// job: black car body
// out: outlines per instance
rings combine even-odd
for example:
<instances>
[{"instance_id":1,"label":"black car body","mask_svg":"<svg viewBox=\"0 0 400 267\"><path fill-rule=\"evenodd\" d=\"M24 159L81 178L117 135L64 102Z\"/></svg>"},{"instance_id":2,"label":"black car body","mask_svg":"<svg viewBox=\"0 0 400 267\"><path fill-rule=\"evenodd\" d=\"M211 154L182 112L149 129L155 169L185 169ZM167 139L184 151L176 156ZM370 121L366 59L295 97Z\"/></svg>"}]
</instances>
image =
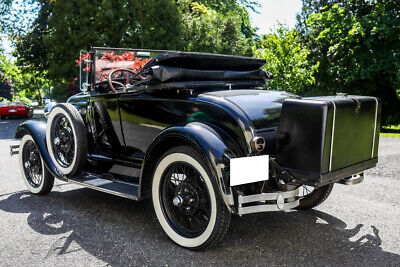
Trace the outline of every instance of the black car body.
<instances>
[{"instance_id":1,"label":"black car body","mask_svg":"<svg viewBox=\"0 0 400 267\"><path fill-rule=\"evenodd\" d=\"M82 167L71 175L61 172L48 146L54 146L47 133L49 126L46 120L27 121L19 126L15 134L16 139L30 134L48 172L58 179L70 181L101 191L137 200L154 195L154 175L166 154L179 146L192 149L203 159L215 186L217 197L229 213L243 214L297 208L311 208L321 203L329 194L334 183L353 184L363 180L362 171L376 166L379 139L380 103L378 99L370 97L340 95L328 97L304 98L280 91L257 90L270 75L260 69L265 61L258 59L207 54L142 50L127 50L96 48L81 58L81 84L85 91L69 98L67 102L78 111L84 123L86 148ZM178 244L190 248L204 248L221 238L222 225L205 240L198 240L208 228L196 234L173 227L172 219L167 221L178 235L160 222L168 235ZM171 198L174 206L180 209L186 207L181 216L193 216L191 202L201 205L201 196L194 194L200 190L196 183L177 190ZM133 71L123 62L111 60L115 55L128 58L129 54L122 53L133 53L135 57L130 58L129 62L141 58L146 59ZM183 187L189 179L187 175L175 170L178 180L170 187ZM260 163L269 166L263 180L253 179L260 174L257 170ZM255 176L238 178L237 171L244 172ZM123 72L130 69L125 76L111 77L118 71ZM104 75L98 72L100 63L104 65L102 70L109 71ZM21 155L23 174L26 163ZM307 186L311 187L312 193L306 193ZM234 159L251 159L242 162ZM110 69L109 64L119 65ZM224 226L227 219L221 219ZM163 212L168 213L168 206ZM108 89L111 84L114 90Z\"/></svg>"}]
</instances>

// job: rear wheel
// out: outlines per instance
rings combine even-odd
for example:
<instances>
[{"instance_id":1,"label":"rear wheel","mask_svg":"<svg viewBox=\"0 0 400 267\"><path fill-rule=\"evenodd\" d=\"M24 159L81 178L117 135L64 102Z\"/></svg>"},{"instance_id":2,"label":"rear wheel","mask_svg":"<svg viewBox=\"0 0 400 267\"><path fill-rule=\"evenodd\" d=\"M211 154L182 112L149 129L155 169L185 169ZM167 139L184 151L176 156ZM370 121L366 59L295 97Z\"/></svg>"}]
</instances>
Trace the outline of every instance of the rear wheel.
<instances>
[{"instance_id":1,"label":"rear wheel","mask_svg":"<svg viewBox=\"0 0 400 267\"><path fill-rule=\"evenodd\" d=\"M46 139L48 151L53 162L60 172L65 175L74 175L82 170L86 163L87 150L88 148L86 130L82 117L76 108L70 104L64 104L57 104L51 111L48 118L46 133Z\"/></svg>"},{"instance_id":2,"label":"rear wheel","mask_svg":"<svg viewBox=\"0 0 400 267\"><path fill-rule=\"evenodd\" d=\"M37 147L31 135L25 135L22 139L20 145L19 158L20 164L20 168L22 172L22 176L25 183L29 191L34 194L43 195L48 194L52 190L54 183L54 178L47 169L45 165Z\"/></svg>"},{"instance_id":3,"label":"rear wheel","mask_svg":"<svg viewBox=\"0 0 400 267\"><path fill-rule=\"evenodd\" d=\"M312 209L313 208L319 205L325 201L328 197L332 191L334 185L333 183L320 187L316 188L311 186L308 186L304 185L299 188L300 203L297 209L302 210Z\"/></svg>"},{"instance_id":4,"label":"rear wheel","mask_svg":"<svg viewBox=\"0 0 400 267\"><path fill-rule=\"evenodd\" d=\"M156 215L165 233L177 244L187 248L195 250L204 249L222 240L229 226L230 220L230 213L220 197L216 183L211 171L201 154L189 147L183 146L172 149L163 155L158 163L154 173L152 188L152 195L153 203Z\"/></svg>"}]
</instances>

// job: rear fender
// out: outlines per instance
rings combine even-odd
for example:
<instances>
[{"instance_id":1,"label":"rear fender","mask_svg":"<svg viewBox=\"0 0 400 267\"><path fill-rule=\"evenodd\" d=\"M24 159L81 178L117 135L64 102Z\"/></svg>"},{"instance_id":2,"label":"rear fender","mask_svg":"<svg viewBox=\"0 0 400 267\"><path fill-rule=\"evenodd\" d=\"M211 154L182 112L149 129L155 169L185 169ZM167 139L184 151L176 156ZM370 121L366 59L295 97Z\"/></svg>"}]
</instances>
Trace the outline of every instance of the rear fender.
<instances>
[{"instance_id":1,"label":"rear fender","mask_svg":"<svg viewBox=\"0 0 400 267\"><path fill-rule=\"evenodd\" d=\"M46 125L47 125L46 121L36 120L29 120L20 124L17 128L15 134L15 139L20 139L27 134L31 135L37 146L44 162L47 168L52 174L54 176L60 179L63 179L62 176L57 170L50 157L46 144Z\"/></svg>"},{"instance_id":2,"label":"rear fender","mask_svg":"<svg viewBox=\"0 0 400 267\"><path fill-rule=\"evenodd\" d=\"M234 200L232 191L229 185L229 177L224 170L228 166L229 158L236 157L232 151L237 151L237 147L232 147L233 143L227 140L231 139L222 133L217 131L210 126L202 123L194 122L183 126L177 126L169 128L161 132L155 139L147 151L143 169L145 169L150 156L156 154L161 156L159 152L159 148L163 142L177 138L186 140L185 143L189 143L204 155L214 175L217 179L217 183L222 197L227 207L232 211L233 211Z\"/></svg>"}]
</instances>

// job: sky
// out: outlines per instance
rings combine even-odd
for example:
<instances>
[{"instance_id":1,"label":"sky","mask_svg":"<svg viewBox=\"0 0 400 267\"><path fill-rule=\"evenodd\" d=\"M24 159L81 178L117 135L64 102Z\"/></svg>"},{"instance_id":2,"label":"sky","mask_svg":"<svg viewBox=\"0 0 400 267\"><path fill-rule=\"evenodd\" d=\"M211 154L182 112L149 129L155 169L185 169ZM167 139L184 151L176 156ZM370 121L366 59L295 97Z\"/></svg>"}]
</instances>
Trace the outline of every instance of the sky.
<instances>
[{"instance_id":1,"label":"sky","mask_svg":"<svg viewBox=\"0 0 400 267\"><path fill-rule=\"evenodd\" d=\"M253 26L258 28L257 34L265 34L271 32L277 25L279 23L287 25L290 28L294 28L296 21L296 14L301 11L302 4L301 0L259 0L261 7L256 10L260 13L255 13L250 10L250 19ZM3 37L3 46L5 49L7 54L11 53L12 50L10 46L10 42Z\"/></svg>"},{"instance_id":2,"label":"sky","mask_svg":"<svg viewBox=\"0 0 400 267\"><path fill-rule=\"evenodd\" d=\"M261 6L258 10L259 14L250 11L250 19L253 26L259 28L257 34L265 34L271 32L276 26L279 23L287 25L290 28L294 28L296 21L296 14L301 11L302 4L302 0L258 0Z\"/></svg>"}]
</instances>

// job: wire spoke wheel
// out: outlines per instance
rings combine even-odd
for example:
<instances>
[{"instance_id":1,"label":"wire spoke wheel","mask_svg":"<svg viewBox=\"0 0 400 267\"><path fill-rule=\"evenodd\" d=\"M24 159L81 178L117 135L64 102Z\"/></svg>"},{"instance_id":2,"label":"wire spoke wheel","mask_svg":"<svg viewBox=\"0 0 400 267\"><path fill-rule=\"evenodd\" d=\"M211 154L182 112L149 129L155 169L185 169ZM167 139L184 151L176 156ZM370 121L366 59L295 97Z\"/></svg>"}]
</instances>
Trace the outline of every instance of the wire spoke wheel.
<instances>
[{"instance_id":1,"label":"wire spoke wheel","mask_svg":"<svg viewBox=\"0 0 400 267\"><path fill-rule=\"evenodd\" d=\"M50 192L53 186L54 182L54 178L49 171L45 165L40 153L39 146L35 142L31 135L27 134L22 137L19 150L19 161L22 177L25 184L30 192L34 194L40 195L44 195Z\"/></svg>"},{"instance_id":2,"label":"wire spoke wheel","mask_svg":"<svg viewBox=\"0 0 400 267\"><path fill-rule=\"evenodd\" d=\"M52 142L52 146L56 160L61 166L65 167L69 167L72 163L74 158L75 152L75 139L73 131L71 125L66 116L62 114L58 114L55 118L51 130Z\"/></svg>"},{"instance_id":3,"label":"wire spoke wheel","mask_svg":"<svg viewBox=\"0 0 400 267\"><path fill-rule=\"evenodd\" d=\"M152 194L153 206L158 220L165 233L177 244L193 250L197 250L204 249L217 243L223 238L229 226L230 220L230 212L221 198L217 195L218 186L215 178L205 159L201 153L189 146L179 146L166 151L157 162L152 181Z\"/></svg>"},{"instance_id":4,"label":"wire spoke wheel","mask_svg":"<svg viewBox=\"0 0 400 267\"><path fill-rule=\"evenodd\" d=\"M168 221L175 231L186 237L191 238L197 237L203 233L207 227L211 216L211 206L210 197L204 179L196 169L187 163L179 162L169 166L164 173L162 179L160 191L161 191L160 200Z\"/></svg>"},{"instance_id":5,"label":"wire spoke wheel","mask_svg":"<svg viewBox=\"0 0 400 267\"><path fill-rule=\"evenodd\" d=\"M33 141L29 141L24 144L24 145L22 157L23 165L23 169L27 180L32 187L37 188L41 185L43 178L43 173L41 159L39 152L36 146Z\"/></svg>"},{"instance_id":6,"label":"wire spoke wheel","mask_svg":"<svg viewBox=\"0 0 400 267\"><path fill-rule=\"evenodd\" d=\"M311 195L313 191L314 193L315 187L304 185L302 185L299 189L299 195L300 199L305 198L310 195Z\"/></svg>"},{"instance_id":7,"label":"wire spoke wheel","mask_svg":"<svg viewBox=\"0 0 400 267\"><path fill-rule=\"evenodd\" d=\"M298 207L295 209L305 210L313 208L319 205L325 201L327 199L331 192L333 188L333 183L318 187L316 187L304 185L300 186L299 191L299 198L300 202Z\"/></svg>"}]
</instances>

